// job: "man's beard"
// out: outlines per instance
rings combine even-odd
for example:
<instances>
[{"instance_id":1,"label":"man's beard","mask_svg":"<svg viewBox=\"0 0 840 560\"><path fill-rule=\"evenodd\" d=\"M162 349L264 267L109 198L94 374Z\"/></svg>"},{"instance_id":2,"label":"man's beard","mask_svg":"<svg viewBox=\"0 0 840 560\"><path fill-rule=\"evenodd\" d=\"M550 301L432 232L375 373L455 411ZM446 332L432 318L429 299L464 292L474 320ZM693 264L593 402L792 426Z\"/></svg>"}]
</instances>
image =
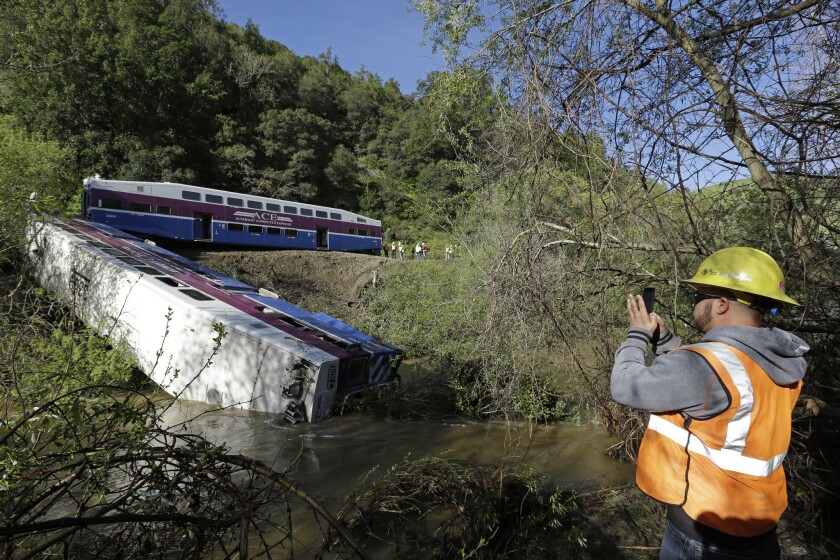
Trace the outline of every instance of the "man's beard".
<instances>
[{"instance_id":1,"label":"man's beard","mask_svg":"<svg viewBox=\"0 0 840 560\"><path fill-rule=\"evenodd\" d=\"M712 320L711 305L705 305L705 310L695 314L693 324L696 328L702 332L707 332L707 328Z\"/></svg>"}]
</instances>

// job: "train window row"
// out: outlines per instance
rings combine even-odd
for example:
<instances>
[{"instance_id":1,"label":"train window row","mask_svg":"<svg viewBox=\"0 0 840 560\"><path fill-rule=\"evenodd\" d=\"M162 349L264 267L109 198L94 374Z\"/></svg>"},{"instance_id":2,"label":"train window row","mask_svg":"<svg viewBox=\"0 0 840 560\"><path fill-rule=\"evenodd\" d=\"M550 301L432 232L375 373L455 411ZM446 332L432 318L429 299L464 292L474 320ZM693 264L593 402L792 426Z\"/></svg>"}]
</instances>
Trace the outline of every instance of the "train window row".
<instances>
[{"instance_id":1,"label":"train window row","mask_svg":"<svg viewBox=\"0 0 840 560\"><path fill-rule=\"evenodd\" d=\"M107 209L113 209L120 210L124 209L122 201L114 199L100 198L99 201L99 207ZM145 213L152 213L152 205L147 203L129 202L128 209L130 211ZM165 205L157 205L155 211L156 214L171 215L172 213L171 206Z\"/></svg>"},{"instance_id":2,"label":"train window row","mask_svg":"<svg viewBox=\"0 0 840 560\"><path fill-rule=\"evenodd\" d=\"M299 214L305 216L313 216L313 210L309 208L300 208L293 206L276 204L253 200L247 200L237 197L224 197L220 195L208 194L204 194L204 202L219 204L225 204L235 207L246 207L250 209L263 210L263 209L274 212L281 212L289 214ZM326 211L314 210L315 217L328 218L335 220L342 220L342 214L337 212L330 212L329 215ZM201 201L202 197L201 193L193 191L182 190L182 198L186 200Z\"/></svg>"},{"instance_id":3,"label":"train window row","mask_svg":"<svg viewBox=\"0 0 840 560\"><path fill-rule=\"evenodd\" d=\"M249 233L260 234L266 233L269 235L285 235L287 237L294 238L298 236L298 230L287 228L285 229L273 227L265 227L258 225L247 225L247 230ZM236 231L241 232L246 230L246 226L239 223L228 223L227 228L230 231Z\"/></svg>"},{"instance_id":4,"label":"train window row","mask_svg":"<svg viewBox=\"0 0 840 560\"><path fill-rule=\"evenodd\" d=\"M63 224L54 224L58 227L76 235L81 235L85 238L89 245L97 247L106 254L113 256L118 260L133 267L143 273L153 277L159 281L172 287L179 288L179 292L189 297L198 301L212 301L214 298L195 289L186 287L175 279L168 276L154 268L144 264L143 262L126 254L121 250L110 246L97 240L96 238L87 233L81 233ZM74 270L74 281L85 280L89 285L89 280ZM87 284L83 288L87 290Z\"/></svg>"},{"instance_id":5,"label":"train window row","mask_svg":"<svg viewBox=\"0 0 840 560\"><path fill-rule=\"evenodd\" d=\"M270 235L284 235L284 229L278 228L255 226L247 226L249 232L259 234L266 233ZM152 213L152 205L143 203L130 202L128 210L136 212L148 213ZM109 209L123 209L122 201L111 199L101 198L100 203L101 207ZM378 237L378 234L373 230L349 228L348 234L353 235ZM158 214L171 215L171 206L157 205L155 212ZM245 231L245 226L241 224L230 223L227 228L231 231ZM289 229L285 229L285 236L288 237L297 237L297 230ZM306 215L312 215L312 209L301 208L300 213ZM329 214L333 219L340 220L342 215L335 213ZM316 211L317 217L326 217L327 213L323 211ZM293 207L286 206L284 209L289 209L298 210ZM208 198L217 195L206 195ZM360 222L365 220L359 218Z\"/></svg>"},{"instance_id":6,"label":"train window row","mask_svg":"<svg viewBox=\"0 0 840 560\"><path fill-rule=\"evenodd\" d=\"M378 237L378 233L374 230L370 230L370 231L363 229L348 228L348 234L351 235Z\"/></svg>"},{"instance_id":7,"label":"train window row","mask_svg":"<svg viewBox=\"0 0 840 560\"><path fill-rule=\"evenodd\" d=\"M280 204L268 203L264 204L260 201L246 200L228 196L227 201L228 206L241 207L247 204L247 208L260 210L264 208L269 211L291 214L298 214L311 217L314 211L308 208L301 208L285 205L281 208ZM99 206L103 208L120 210L124 209L123 202L117 199L99 198ZM129 211L145 213L153 213L152 205L147 203L129 202L128 207ZM341 213L315 210L314 216L321 218L327 218L340 221L343 219ZM189 191L182 191L182 197L187 200L201 200L201 193ZM224 197L217 195L205 194L205 202L224 204ZM169 205L157 205L155 210L156 214L171 215L172 211ZM360 223L367 223L365 218L357 217L356 221ZM359 235L366 235L365 229L360 231ZM350 234L356 234L351 229Z\"/></svg>"}]
</instances>

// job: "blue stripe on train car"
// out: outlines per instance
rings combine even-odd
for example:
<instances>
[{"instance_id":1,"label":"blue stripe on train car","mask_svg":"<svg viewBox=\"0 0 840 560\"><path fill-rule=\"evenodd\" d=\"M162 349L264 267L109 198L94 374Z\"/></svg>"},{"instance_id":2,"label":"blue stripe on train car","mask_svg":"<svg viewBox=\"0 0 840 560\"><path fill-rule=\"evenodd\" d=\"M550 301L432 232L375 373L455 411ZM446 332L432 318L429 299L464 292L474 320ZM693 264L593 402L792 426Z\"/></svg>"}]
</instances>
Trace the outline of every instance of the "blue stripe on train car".
<instances>
[{"instance_id":1,"label":"blue stripe on train car","mask_svg":"<svg viewBox=\"0 0 840 560\"><path fill-rule=\"evenodd\" d=\"M88 216L92 221L130 232L151 236L181 240L197 240L196 235L195 222L193 218L169 215L133 212L125 210L109 209L93 207L88 209ZM248 230L249 224L241 224L243 231L230 230L230 222L212 220L212 238L207 240L217 243L243 245L271 248L316 249L317 237L315 231L303 230L294 230L297 234L292 238L285 233L291 228L278 228L282 234L269 234L267 228L262 226L260 232L256 233ZM380 237L368 237L329 232L328 250L341 251L380 251L382 246Z\"/></svg>"},{"instance_id":2,"label":"blue stripe on train car","mask_svg":"<svg viewBox=\"0 0 840 560\"><path fill-rule=\"evenodd\" d=\"M260 295L250 295L251 298L269 307L296 319L307 322L312 326L329 334L339 337L352 344L363 344L369 342L371 338L353 329L347 330L339 328L334 324L323 320L323 317L330 317L321 313L319 318L314 314L284 300ZM337 320L336 322L344 324Z\"/></svg>"},{"instance_id":3,"label":"blue stripe on train car","mask_svg":"<svg viewBox=\"0 0 840 560\"><path fill-rule=\"evenodd\" d=\"M377 237L365 237L331 232L329 235L329 249L340 251L368 251L381 249L381 239Z\"/></svg>"},{"instance_id":4,"label":"blue stripe on train car","mask_svg":"<svg viewBox=\"0 0 840 560\"><path fill-rule=\"evenodd\" d=\"M367 335L345 323L331 316L321 312L313 314L313 318L323 323L328 324L345 332L350 333L366 341L373 341L372 337Z\"/></svg>"},{"instance_id":5,"label":"blue stripe on train car","mask_svg":"<svg viewBox=\"0 0 840 560\"><path fill-rule=\"evenodd\" d=\"M175 216L152 214L97 208L90 208L88 212L89 218L95 222L105 224L123 230L155 236L187 240L193 239L194 224L192 219Z\"/></svg>"},{"instance_id":6,"label":"blue stripe on train car","mask_svg":"<svg viewBox=\"0 0 840 560\"><path fill-rule=\"evenodd\" d=\"M220 222L213 222L213 242L222 243L255 246L269 248L314 249L316 244L316 236L314 232L298 229L296 237L290 237L284 234L280 235L269 234L264 230L260 233L253 233L248 231L245 224L243 231L231 231L229 227L230 223Z\"/></svg>"}]
</instances>

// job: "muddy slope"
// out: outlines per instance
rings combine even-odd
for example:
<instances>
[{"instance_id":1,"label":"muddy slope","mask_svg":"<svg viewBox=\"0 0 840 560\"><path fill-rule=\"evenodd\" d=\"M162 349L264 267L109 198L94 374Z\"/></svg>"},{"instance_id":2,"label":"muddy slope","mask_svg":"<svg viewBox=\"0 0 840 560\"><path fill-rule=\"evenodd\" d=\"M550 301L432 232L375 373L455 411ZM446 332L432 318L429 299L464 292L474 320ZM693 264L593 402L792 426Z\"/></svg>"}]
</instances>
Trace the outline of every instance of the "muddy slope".
<instances>
[{"instance_id":1,"label":"muddy slope","mask_svg":"<svg viewBox=\"0 0 840 560\"><path fill-rule=\"evenodd\" d=\"M407 265L407 261L402 262L377 256L319 251L298 251L294 250L274 251L193 251L178 251L201 264L260 288L264 288L277 294L281 298L312 312L324 312L351 323L357 306L360 287L380 281L399 267Z\"/></svg>"}]
</instances>

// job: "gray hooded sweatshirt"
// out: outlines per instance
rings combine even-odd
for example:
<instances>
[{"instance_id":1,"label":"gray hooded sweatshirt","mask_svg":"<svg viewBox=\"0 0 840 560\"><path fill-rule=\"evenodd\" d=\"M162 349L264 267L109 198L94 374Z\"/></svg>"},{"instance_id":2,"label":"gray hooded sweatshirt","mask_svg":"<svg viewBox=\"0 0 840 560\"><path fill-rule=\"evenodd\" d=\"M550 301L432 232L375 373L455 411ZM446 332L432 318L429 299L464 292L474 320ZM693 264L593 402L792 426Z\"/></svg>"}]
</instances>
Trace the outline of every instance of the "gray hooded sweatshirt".
<instances>
[{"instance_id":1,"label":"gray hooded sweatshirt","mask_svg":"<svg viewBox=\"0 0 840 560\"><path fill-rule=\"evenodd\" d=\"M692 418L706 419L727 409L730 403L726 391L712 368L701 355L694 352L669 352L681 344L681 339L668 331L662 332L655 351L658 355L648 367L646 361L653 333L642 329L630 329L627 340L617 349L611 380L612 399L628 406L654 412L682 411ZM807 365L803 356L810 348L797 336L780 329L739 326L725 326L711 330L703 337L702 342L724 342L742 351L755 360L776 384L784 386L795 383L804 377Z\"/></svg>"}]
</instances>

